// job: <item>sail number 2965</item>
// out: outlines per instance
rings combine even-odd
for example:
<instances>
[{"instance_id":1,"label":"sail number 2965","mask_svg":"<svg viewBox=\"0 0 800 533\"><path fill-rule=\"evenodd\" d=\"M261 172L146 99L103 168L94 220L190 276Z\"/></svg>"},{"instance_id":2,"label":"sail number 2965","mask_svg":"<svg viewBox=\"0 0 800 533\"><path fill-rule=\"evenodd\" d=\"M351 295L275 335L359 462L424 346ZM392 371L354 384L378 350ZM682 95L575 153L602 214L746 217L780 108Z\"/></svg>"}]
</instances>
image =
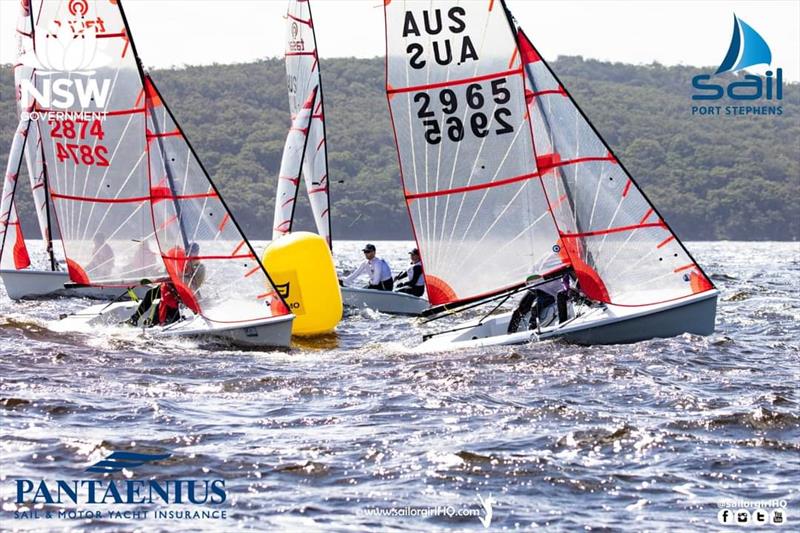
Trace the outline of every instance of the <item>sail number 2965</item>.
<instances>
[{"instance_id":1,"label":"sail number 2965","mask_svg":"<svg viewBox=\"0 0 800 533\"><path fill-rule=\"evenodd\" d=\"M435 145L440 143L444 135L453 142L462 142L468 129L475 137L483 138L491 133L501 135L513 132L514 128L508 121L512 113L505 105L510 101L511 93L506 86L507 78L500 78L491 81L491 95L485 95L483 86L478 83L468 85L464 94L464 102L471 113L461 113L459 117L456 114L461 104L455 91L448 88L442 89L437 96L444 116L441 121L437 119L435 113L431 109L432 92L417 92L413 97L414 102L418 104L417 113L425 129L424 138L430 144ZM488 115L484 108L488 102L493 102L493 110Z\"/></svg>"}]
</instances>

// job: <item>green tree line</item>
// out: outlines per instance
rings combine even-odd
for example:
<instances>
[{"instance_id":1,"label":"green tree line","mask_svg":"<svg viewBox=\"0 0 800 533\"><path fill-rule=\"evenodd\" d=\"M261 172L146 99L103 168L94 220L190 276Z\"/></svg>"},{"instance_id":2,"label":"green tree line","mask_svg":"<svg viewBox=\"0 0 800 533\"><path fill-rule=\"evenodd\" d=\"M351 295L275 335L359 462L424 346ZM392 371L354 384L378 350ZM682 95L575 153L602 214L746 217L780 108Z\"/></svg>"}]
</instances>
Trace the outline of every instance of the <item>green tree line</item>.
<instances>
[{"instance_id":1,"label":"green tree line","mask_svg":"<svg viewBox=\"0 0 800 533\"><path fill-rule=\"evenodd\" d=\"M785 84L782 101L744 102L751 105L782 105L782 116L692 116L691 80L696 74L713 72L712 68L652 65L642 66L587 60L577 57L561 57L551 64L581 107L680 237L685 239L796 240L800 237L800 213L796 198L800 188L800 84ZM283 59L270 59L246 64L197 66L151 71L153 78L236 217L250 238L270 238L277 175L289 120ZM397 158L384 90L384 59L326 59L322 64L327 126L334 237L364 239L409 239L412 235L401 190ZM0 73L0 163L4 167L16 119L11 65L5 65ZM313 228L310 211L302 193L297 228ZM29 194L23 194L20 210L30 212ZM35 236L27 216L27 235ZM725 98L714 105L734 105Z\"/></svg>"}]
</instances>

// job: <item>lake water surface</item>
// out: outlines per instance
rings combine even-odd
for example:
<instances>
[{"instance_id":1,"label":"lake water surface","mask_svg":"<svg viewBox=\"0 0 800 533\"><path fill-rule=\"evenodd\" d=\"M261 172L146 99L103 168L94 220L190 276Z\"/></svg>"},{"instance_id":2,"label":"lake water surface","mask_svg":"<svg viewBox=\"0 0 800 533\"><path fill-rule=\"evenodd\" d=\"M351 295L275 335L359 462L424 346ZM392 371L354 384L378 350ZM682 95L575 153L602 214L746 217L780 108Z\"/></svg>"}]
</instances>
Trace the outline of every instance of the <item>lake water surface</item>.
<instances>
[{"instance_id":1,"label":"lake water surface","mask_svg":"<svg viewBox=\"0 0 800 533\"><path fill-rule=\"evenodd\" d=\"M800 254L797 243L689 243L689 247L721 290L716 334L708 337L685 336L621 346L579 347L557 342L429 355L409 354L426 329L414 320L364 311L348 315L332 338L300 342L289 352L261 352L200 346L192 341L153 342L133 331L64 336L47 330L48 321L91 302L71 299L12 303L0 286L0 488L2 529L99 528L110 530L203 530L392 531L484 530L488 506L492 507L490 530L544 528L572 531L591 527L618 531L722 529L717 514L731 500L784 503L790 530L800 523ZM15 505L16 480L28 480L222 479L227 499L222 505ZM104 477L84 471L114 451L172 454L170 458ZM408 242L377 242L378 250L398 272L407 260ZM226 518L155 518L155 510L215 510L225 510ZM362 242L336 244L341 266L355 267ZM104 513L96 520L58 518L58 509L87 509ZM111 518L108 511L148 511L148 515Z\"/></svg>"}]
</instances>

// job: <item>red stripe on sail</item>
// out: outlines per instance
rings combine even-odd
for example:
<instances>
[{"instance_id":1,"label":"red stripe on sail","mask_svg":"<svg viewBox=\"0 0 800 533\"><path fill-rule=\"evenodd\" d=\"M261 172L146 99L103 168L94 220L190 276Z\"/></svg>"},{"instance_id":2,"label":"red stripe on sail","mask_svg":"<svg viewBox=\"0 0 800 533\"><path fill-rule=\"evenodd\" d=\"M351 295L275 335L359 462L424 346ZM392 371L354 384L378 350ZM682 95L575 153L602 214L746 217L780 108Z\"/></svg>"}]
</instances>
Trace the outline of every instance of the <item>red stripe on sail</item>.
<instances>
[{"instance_id":1,"label":"red stripe on sail","mask_svg":"<svg viewBox=\"0 0 800 533\"><path fill-rule=\"evenodd\" d=\"M486 183L467 186L450 189L446 189L421 193L405 193L405 199L411 200L466 192L510 184L528 179L540 177L556 167L566 166L588 162L609 161L614 161L613 157L608 156L602 157L586 157L569 160L559 161L558 154L546 154L537 158L537 165L540 169L538 172Z\"/></svg>"},{"instance_id":2,"label":"red stripe on sail","mask_svg":"<svg viewBox=\"0 0 800 533\"><path fill-rule=\"evenodd\" d=\"M286 176L282 176L278 178L281 179L287 180L294 184L296 186L297 186L299 182L299 178L294 178Z\"/></svg>"},{"instance_id":3,"label":"red stripe on sail","mask_svg":"<svg viewBox=\"0 0 800 533\"><path fill-rule=\"evenodd\" d=\"M146 109L144 107L140 108L136 107L135 108L111 111L100 111L97 113L102 113L106 116L116 116L132 114L145 112ZM40 114L61 113L70 112L63 110L56 110L41 108L35 105L34 110Z\"/></svg>"},{"instance_id":4,"label":"red stripe on sail","mask_svg":"<svg viewBox=\"0 0 800 533\"><path fill-rule=\"evenodd\" d=\"M218 228L220 232L222 232L229 221L230 219L230 214L226 213L219 225Z\"/></svg>"},{"instance_id":5,"label":"red stripe on sail","mask_svg":"<svg viewBox=\"0 0 800 533\"><path fill-rule=\"evenodd\" d=\"M447 195L497 187L517 182L539 177L539 173L531 173L502 180L467 186L430 192L405 194L406 199L410 200Z\"/></svg>"},{"instance_id":6,"label":"red stripe on sail","mask_svg":"<svg viewBox=\"0 0 800 533\"><path fill-rule=\"evenodd\" d=\"M50 198L57 199L61 199L97 203L132 203L149 201L151 197L140 197L118 198L105 198L91 197L68 195L57 193L51 190Z\"/></svg>"},{"instance_id":7,"label":"red stripe on sail","mask_svg":"<svg viewBox=\"0 0 800 533\"><path fill-rule=\"evenodd\" d=\"M517 57L518 51L518 50L516 47L513 52L510 60L508 65L508 69L511 69Z\"/></svg>"},{"instance_id":8,"label":"red stripe on sail","mask_svg":"<svg viewBox=\"0 0 800 533\"><path fill-rule=\"evenodd\" d=\"M672 271L675 273L677 273L694 267L695 265L694 263L690 263L690 264L685 265L677 268Z\"/></svg>"},{"instance_id":9,"label":"red stripe on sail","mask_svg":"<svg viewBox=\"0 0 800 533\"><path fill-rule=\"evenodd\" d=\"M654 211L655 210L651 207L645 214L639 222L639 224L644 224L644 223L650 216Z\"/></svg>"},{"instance_id":10,"label":"red stripe on sail","mask_svg":"<svg viewBox=\"0 0 800 533\"><path fill-rule=\"evenodd\" d=\"M212 255L190 256L186 256L179 254L174 255L162 254L162 258L167 260L186 261L214 260L233 259L250 259L255 257L251 252L247 254L229 255Z\"/></svg>"},{"instance_id":11,"label":"red stripe on sail","mask_svg":"<svg viewBox=\"0 0 800 533\"><path fill-rule=\"evenodd\" d=\"M637 229L653 227L664 227L664 223L658 222L656 223L642 224L632 225L593 231L576 233L560 233L561 237L566 238L575 238L595 236L603 235L621 232L637 230Z\"/></svg>"},{"instance_id":12,"label":"red stripe on sail","mask_svg":"<svg viewBox=\"0 0 800 533\"><path fill-rule=\"evenodd\" d=\"M312 23L311 19L307 20L302 19L291 14L287 13L287 17L298 22L308 25L309 27L313 27L313 23Z\"/></svg>"},{"instance_id":13,"label":"red stripe on sail","mask_svg":"<svg viewBox=\"0 0 800 533\"><path fill-rule=\"evenodd\" d=\"M632 184L632 181L629 177L628 180L623 190L622 195L624 197L626 197L629 191Z\"/></svg>"},{"instance_id":14,"label":"red stripe on sail","mask_svg":"<svg viewBox=\"0 0 800 533\"><path fill-rule=\"evenodd\" d=\"M181 132L178 130L162 133L153 133L149 130L147 130L146 137L149 139L157 138L161 138L177 136L181 136Z\"/></svg>"},{"instance_id":15,"label":"red stripe on sail","mask_svg":"<svg viewBox=\"0 0 800 533\"><path fill-rule=\"evenodd\" d=\"M405 87L401 88L393 88L387 84L386 91L389 95L399 93L423 91L427 90L466 84L469 83L494 79L522 73L522 68L518 68L505 71L478 76L429 84Z\"/></svg>"},{"instance_id":16,"label":"red stripe on sail","mask_svg":"<svg viewBox=\"0 0 800 533\"><path fill-rule=\"evenodd\" d=\"M313 51L311 52L287 52L286 51L285 56L315 56L317 52Z\"/></svg>"},{"instance_id":17,"label":"red stripe on sail","mask_svg":"<svg viewBox=\"0 0 800 533\"><path fill-rule=\"evenodd\" d=\"M319 143L316 149L318 151L320 150L322 146L325 142L325 138L323 138Z\"/></svg>"},{"instance_id":18,"label":"red stripe on sail","mask_svg":"<svg viewBox=\"0 0 800 533\"><path fill-rule=\"evenodd\" d=\"M675 236L673 235L667 238L657 245L657 249L659 249L663 247L670 242L675 239Z\"/></svg>"},{"instance_id":19,"label":"red stripe on sail","mask_svg":"<svg viewBox=\"0 0 800 533\"><path fill-rule=\"evenodd\" d=\"M324 187L319 187L321 188L314 188L309 190L308 193L309 194L314 194L322 192L326 192L328 190Z\"/></svg>"},{"instance_id":20,"label":"red stripe on sail","mask_svg":"<svg viewBox=\"0 0 800 533\"><path fill-rule=\"evenodd\" d=\"M246 273L245 273L244 277L249 277L253 274L260 270L261 268L260 266L256 266Z\"/></svg>"},{"instance_id":21,"label":"red stripe on sail","mask_svg":"<svg viewBox=\"0 0 800 533\"><path fill-rule=\"evenodd\" d=\"M245 244L245 240L241 240L234 250L233 249L232 255L236 255Z\"/></svg>"}]
</instances>

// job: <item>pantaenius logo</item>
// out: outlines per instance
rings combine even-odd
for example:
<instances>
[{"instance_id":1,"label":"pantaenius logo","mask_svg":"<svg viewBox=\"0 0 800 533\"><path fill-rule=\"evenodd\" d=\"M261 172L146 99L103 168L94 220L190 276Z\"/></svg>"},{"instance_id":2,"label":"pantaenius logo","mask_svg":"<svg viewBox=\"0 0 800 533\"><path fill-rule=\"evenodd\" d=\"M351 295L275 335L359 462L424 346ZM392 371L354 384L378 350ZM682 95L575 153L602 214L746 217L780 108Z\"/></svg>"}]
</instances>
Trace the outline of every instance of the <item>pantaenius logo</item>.
<instances>
[{"instance_id":1,"label":"pantaenius logo","mask_svg":"<svg viewBox=\"0 0 800 533\"><path fill-rule=\"evenodd\" d=\"M734 14L733 32L728 50L720 65L713 75L705 74L692 77L692 85L695 90L691 98L695 101L716 101L726 97L731 100L751 102L757 100L777 101L783 99L783 72L781 68L772 69L772 53L765 39L752 27ZM732 115L755 114L765 114L778 115L782 114L782 106L725 106L724 111L721 106L692 106L692 114L709 115L727 114ZM746 74L742 78L734 81L712 80L713 76L730 72L734 73L750 67L767 65L767 69L762 75Z\"/></svg>"},{"instance_id":2,"label":"pantaenius logo","mask_svg":"<svg viewBox=\"0 0 800 533\"><path fill-rule=\"evenodd\" d=\"M152 478L150 474L144 479L138 479L131 474L134 469L168 459L172 454L149 454L120 451L114 451L108 457L86 468L85 472L95 474L103 474L101 479L79 479L37 480L21 478L15 480L16 504L29 506L38 504L59 505L84 505L155 504L218 505L226 501L225 481L221 479L173 479L161 480ZM115 478L111 475L124 471L129 472L120 478Z\"/></svg>"}]
</instances>

